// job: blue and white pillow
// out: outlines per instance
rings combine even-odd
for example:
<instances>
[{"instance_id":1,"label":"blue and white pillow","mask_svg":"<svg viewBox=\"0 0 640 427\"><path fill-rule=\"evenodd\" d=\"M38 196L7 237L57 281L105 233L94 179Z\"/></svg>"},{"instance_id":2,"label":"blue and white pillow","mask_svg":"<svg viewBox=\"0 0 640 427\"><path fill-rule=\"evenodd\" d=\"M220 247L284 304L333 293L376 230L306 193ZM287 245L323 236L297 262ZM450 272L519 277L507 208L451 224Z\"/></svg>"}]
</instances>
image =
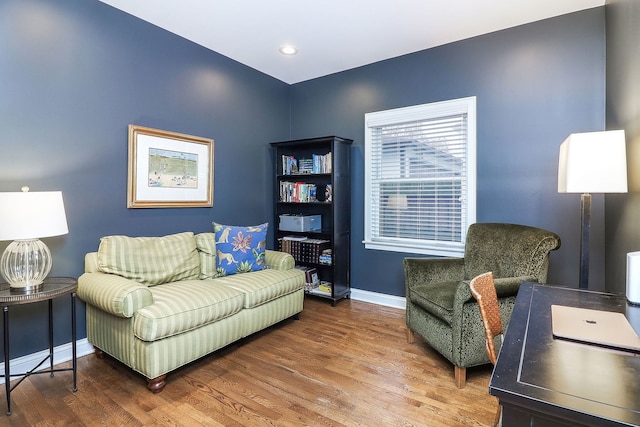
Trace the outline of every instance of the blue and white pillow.
<instances>
[{"instance_id":1,"label":"blue and white pillow","mask_svg":"<svg viewBox=\"0 0 640 427\"><path fill-rule=\"evenodd\" d=\"M219 224L214 221L213 226L215 234L216 246L217 277L225 276L235 274L262 270L266 268L265 259L266 239L268 223L261 224L256 226L234 226Z\"/></svg>"}]
</instances>

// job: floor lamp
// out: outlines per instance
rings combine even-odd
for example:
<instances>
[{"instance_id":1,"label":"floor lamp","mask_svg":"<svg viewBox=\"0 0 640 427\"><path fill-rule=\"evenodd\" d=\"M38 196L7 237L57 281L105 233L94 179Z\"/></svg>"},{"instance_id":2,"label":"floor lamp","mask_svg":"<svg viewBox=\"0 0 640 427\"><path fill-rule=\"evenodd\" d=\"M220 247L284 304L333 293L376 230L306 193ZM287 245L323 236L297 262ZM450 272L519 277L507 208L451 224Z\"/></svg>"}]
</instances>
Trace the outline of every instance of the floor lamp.
<instances>
[{"instance_id":1,"label":"floor lamp","mask_svg":"<svg viewBox=\"0 0 640 427\"><path fill-rule=\"evenodd\" d=\"M591 212L591 193L627 193L627 172L625 134L623 130L608 131L570 134L560 146L558 177L558 193L582 193L581 200L581 227L579 288L588 290L589 278L589 243Z\"/></svg>"}]
</instances>

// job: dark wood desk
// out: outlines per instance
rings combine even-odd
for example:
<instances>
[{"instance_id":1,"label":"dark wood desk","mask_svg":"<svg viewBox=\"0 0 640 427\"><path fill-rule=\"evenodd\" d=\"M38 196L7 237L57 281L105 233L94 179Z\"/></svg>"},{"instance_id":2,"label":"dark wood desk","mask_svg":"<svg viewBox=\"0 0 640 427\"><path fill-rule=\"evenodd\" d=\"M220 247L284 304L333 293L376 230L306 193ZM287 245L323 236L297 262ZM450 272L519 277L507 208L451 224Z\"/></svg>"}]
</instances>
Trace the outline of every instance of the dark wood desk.
<instances>
[{"instance_id":1,"label":"dark wood desk","mask_svg":"<svg viewBox=\"0 0 640 427\"><path fill-rule=\"evenodd\" d=\"M628 305L625 296L528 283L522 283L501 351L490 382L490 393L498 398L503 407L503 426L636 426L640 425L640 354L620 351L553 338L551 322L551 304L563 305L621 312L625 314L636 331L640 331L640 307Z\"/></svg>"}]
</instances>

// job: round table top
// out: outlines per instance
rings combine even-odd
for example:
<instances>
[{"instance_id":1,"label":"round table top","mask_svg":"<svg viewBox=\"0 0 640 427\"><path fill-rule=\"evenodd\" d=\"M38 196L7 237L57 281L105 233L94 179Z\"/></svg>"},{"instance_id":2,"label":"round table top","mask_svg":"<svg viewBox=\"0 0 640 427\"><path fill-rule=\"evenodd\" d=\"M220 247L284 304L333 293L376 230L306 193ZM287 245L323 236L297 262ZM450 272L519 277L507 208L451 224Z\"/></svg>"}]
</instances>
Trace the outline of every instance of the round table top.
<instances>
[{"instance_id":1,"label":"round table top","mask_svg":"<svg viewBox=\"0 0 640 427\"><path fill-rule=\"evenodd\" d=\"M14 290L12 291L8 283L0 283L0 306L6 306L36 302L55 298L63 295L72 293L77 291L77 279L69 277L48 277L44 281L40 290L29 293L19 293Z\"/></svg>"}]
</instances>

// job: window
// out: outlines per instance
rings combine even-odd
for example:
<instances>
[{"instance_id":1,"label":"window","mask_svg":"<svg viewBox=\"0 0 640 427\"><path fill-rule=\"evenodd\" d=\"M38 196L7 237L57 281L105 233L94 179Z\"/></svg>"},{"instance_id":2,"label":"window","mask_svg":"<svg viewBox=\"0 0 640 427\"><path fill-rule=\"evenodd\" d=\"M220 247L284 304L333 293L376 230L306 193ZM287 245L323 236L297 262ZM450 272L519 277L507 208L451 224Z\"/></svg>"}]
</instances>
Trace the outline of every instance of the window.
<instances>
[{"instance_id":1,"label":"window","mask_svg":"<svg viewBox=\"0 0 640 427\"><path fill-rule=\"evenodd\" d=\"M460 99L365 114L365 248L372 249L447 256L463 256L467 227L475 221L476 168L476 97Z\"/></svg>"}]
</instances>

